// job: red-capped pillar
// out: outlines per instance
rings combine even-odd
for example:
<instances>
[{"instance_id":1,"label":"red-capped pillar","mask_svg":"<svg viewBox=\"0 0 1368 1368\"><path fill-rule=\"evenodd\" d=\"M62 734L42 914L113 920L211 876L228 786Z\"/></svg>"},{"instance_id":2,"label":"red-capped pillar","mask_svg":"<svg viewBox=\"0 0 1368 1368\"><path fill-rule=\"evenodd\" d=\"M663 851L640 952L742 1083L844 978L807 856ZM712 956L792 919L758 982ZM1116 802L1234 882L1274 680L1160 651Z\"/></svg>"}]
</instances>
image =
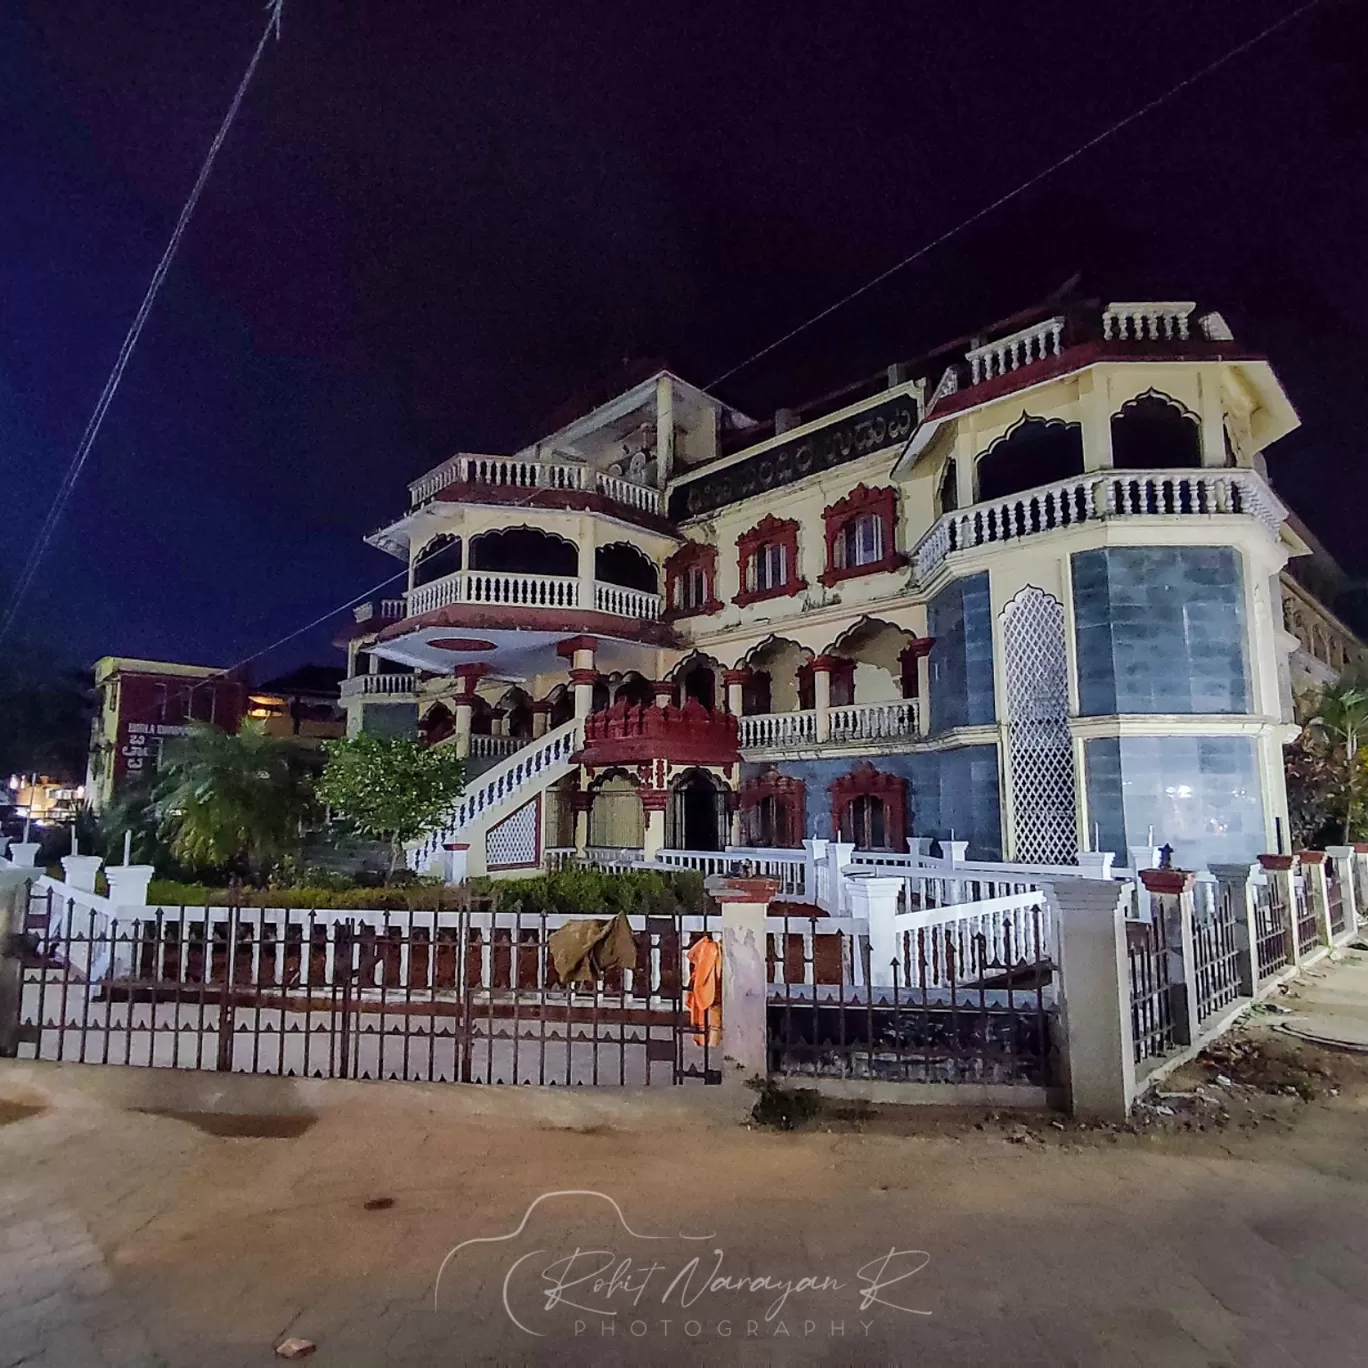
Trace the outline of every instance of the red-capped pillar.
<instances>
[{"instance_id":1,"label":"red-capped pillar","mask_svg":"<svg viewBox=\"0 0 1368 1368\"><path fill-rule=\"evenodd\" d=\"M743 689L751 674L749 668L727 669L723 676L726 695L726 709L732 716L741 717L743 709Z\"/></svg>"}]
</instances>

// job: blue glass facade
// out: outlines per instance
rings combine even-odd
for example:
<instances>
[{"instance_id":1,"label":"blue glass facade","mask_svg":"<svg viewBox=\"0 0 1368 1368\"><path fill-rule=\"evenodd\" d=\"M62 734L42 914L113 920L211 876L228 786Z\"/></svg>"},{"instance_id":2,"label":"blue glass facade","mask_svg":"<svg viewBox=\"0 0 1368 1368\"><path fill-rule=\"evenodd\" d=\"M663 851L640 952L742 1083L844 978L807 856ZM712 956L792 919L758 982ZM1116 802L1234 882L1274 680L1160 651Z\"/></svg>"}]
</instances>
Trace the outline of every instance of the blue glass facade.
<instances>
[{"instance_id":1,"label":"blue glass facade","mask_svg":"<svg viewBox=\"0 0 1368 1368\"><path fill-rule=\"evenodd\" d=\"M928 602L928 634L936 641L929 658L930 724L936 733L963 726L990 724L995 721L992 626L988 573L984 572L953 581Z\"/></svg>"},{"instance_id":2,"label":"blue glass facade","mask_svg":"<svg viewBox=\"0 0 1368 1368\"><path fill-rule=\"evenodd\" d=\"M1071 558L1080 712L1084 716L1157 713L1245 713L1249 706L1245 611L1241 562L1234 548L1215 546L1115 547L1076 553Z\"/></svg>"},{"instance_id":3,"label":"blue glass facade","mask_svg":"<svg viewBox=\"0 0 1368 1368\"><path fill-rule=\"evenodd\" d=\"M1000 861L1002 852L997 746L958 747L943 751L867 757L877 770L901 776L908 782L908 835L969 841L969 858ZM853 756L834 759L774 762L773 767L783 774L802 780L806 787L806 817L809 836L833 839L830 785L860 762ZM770 767L769 763L745 763L742 768L743 781Z\"/></svg>"},{"instance_id":4,"label":"blue glass facade","mask_svg":"<svg viewBox=\"0 0 1368 1368\"><path fill-rule=\"evenodd\" d=\"M1269 847L1264 826L1260 779L1254 741L1249 737L1169 736L1090 739L1084 745L1090 825L1097 826L1100 849L1114 851L1122 862L1130 845L1145 845L1152 831L1154 845L1171 844L1177 868L1199 869L1220 862L1249 862Z\"/></svg>"}]
</instances>

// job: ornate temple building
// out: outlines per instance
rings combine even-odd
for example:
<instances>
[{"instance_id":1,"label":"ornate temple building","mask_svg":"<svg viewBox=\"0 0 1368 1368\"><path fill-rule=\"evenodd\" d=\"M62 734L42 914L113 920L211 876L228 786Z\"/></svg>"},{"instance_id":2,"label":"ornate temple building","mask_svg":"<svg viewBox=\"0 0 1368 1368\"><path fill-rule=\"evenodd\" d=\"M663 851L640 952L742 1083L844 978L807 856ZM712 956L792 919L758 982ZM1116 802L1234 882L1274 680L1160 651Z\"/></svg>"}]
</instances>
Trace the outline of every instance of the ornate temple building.
<instances>
[{"instance_id":1,"label":"ornate temple building","mask_svg":"<svg viewBox=\"0 0 1368 1368\"><path fill-rule=\"evenodd\" d=\"M416 868L523 873L574 854L606 861L650 857L662 848L787 847L820 837L896 852L916 838L967 841L970 857L1067 864L1079 850L1170 843L1184 867L1247 859L1286 840L1282 746L1294 733L1294 665L1309 615L1342 628L1322 663L1331 672L1360 650L1350 630L1285 568L1315 550L1270 486L1262 453L1299 422L1269 360L1238 344L1221 316L1186 302L1097 302L1038 308L820 401L757 421L663 369L509 455L459 453L410 485L408 509L367 539L409 566L404 595L360 607L340 638L350 665L341 691L350 729L419 736L468 756L470 781L450 821L411 852Z\"/></svg>"}]
</instances>

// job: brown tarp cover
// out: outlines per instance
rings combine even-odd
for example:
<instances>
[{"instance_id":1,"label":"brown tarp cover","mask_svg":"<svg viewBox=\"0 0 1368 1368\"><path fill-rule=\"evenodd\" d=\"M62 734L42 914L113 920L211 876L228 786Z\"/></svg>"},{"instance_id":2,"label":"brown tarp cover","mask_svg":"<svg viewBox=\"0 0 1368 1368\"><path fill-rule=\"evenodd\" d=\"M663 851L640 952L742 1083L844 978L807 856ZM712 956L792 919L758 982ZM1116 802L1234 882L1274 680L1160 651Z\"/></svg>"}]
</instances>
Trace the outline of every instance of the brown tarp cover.
<instances>
[{"instance_id":1,"label":"brown tarp cover","mask_svg":"<svg viewBox=\"0 0 1368 1368\"><path fill-rule=\"evenodd\" d=\"M636 946L627 916L621 914L610 920L573 920L550 934L548 942L556 972L561 982L595 982L609 968L632 969L636 964Z\"/></svg>"}]
</instances>

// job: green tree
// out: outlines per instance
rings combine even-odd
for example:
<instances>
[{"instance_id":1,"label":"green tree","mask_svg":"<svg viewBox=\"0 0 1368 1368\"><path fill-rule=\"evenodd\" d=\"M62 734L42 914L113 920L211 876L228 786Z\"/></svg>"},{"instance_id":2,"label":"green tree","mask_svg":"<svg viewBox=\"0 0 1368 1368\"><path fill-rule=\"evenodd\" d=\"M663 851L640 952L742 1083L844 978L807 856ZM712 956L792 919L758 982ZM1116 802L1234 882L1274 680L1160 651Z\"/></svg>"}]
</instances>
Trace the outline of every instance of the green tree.
<instances>
[{"instance_id":1,"label":"green tree","mask_svg":"<svg viewBox=\"0 0 1368 1368\"><path fill-rule=\"evenodd\" d=\"M427 748L414 739L365 734L326 743L327 761L318 788L318 797L345 822L368 838L389 842L391 850L389 876L393 875L405 844L424 835L444 821L463 789L464 763L450 748Z\"/></svg>"},{"instance_id":2,"label":"green tree","mask_svg":"<svg viewBox=\"0 0 1368 1368\"><path fill-rule=\"evenodd\" d=\"M192 867L244 867L249 875L261 879L272 863L298 849L302 826L314 815L313 772L318 764L310 749L291 739L267 736L260 724L248 721L234 735L206 723L194 723L189 734L168 743L160 760L155 807L174 854Z\"/></svg>"},{"instance_id":3,"label":"green tree","mask_svg":"<svg viewBox=\"0 0 1368 1368\"><path fill-rule=\"evenodd\" d=\"M1346 675L1334 684L1325 687L1316 701L1315 712L1304 728L1303 739L1305 749L1323 766L1326 777L1324 785L1325 801L1331 809L1325 816L1336 819L1342 842L1353 840L1363 824L1365 781L1368 776L1368 685Z\"/></svg>"}]
</instances>

